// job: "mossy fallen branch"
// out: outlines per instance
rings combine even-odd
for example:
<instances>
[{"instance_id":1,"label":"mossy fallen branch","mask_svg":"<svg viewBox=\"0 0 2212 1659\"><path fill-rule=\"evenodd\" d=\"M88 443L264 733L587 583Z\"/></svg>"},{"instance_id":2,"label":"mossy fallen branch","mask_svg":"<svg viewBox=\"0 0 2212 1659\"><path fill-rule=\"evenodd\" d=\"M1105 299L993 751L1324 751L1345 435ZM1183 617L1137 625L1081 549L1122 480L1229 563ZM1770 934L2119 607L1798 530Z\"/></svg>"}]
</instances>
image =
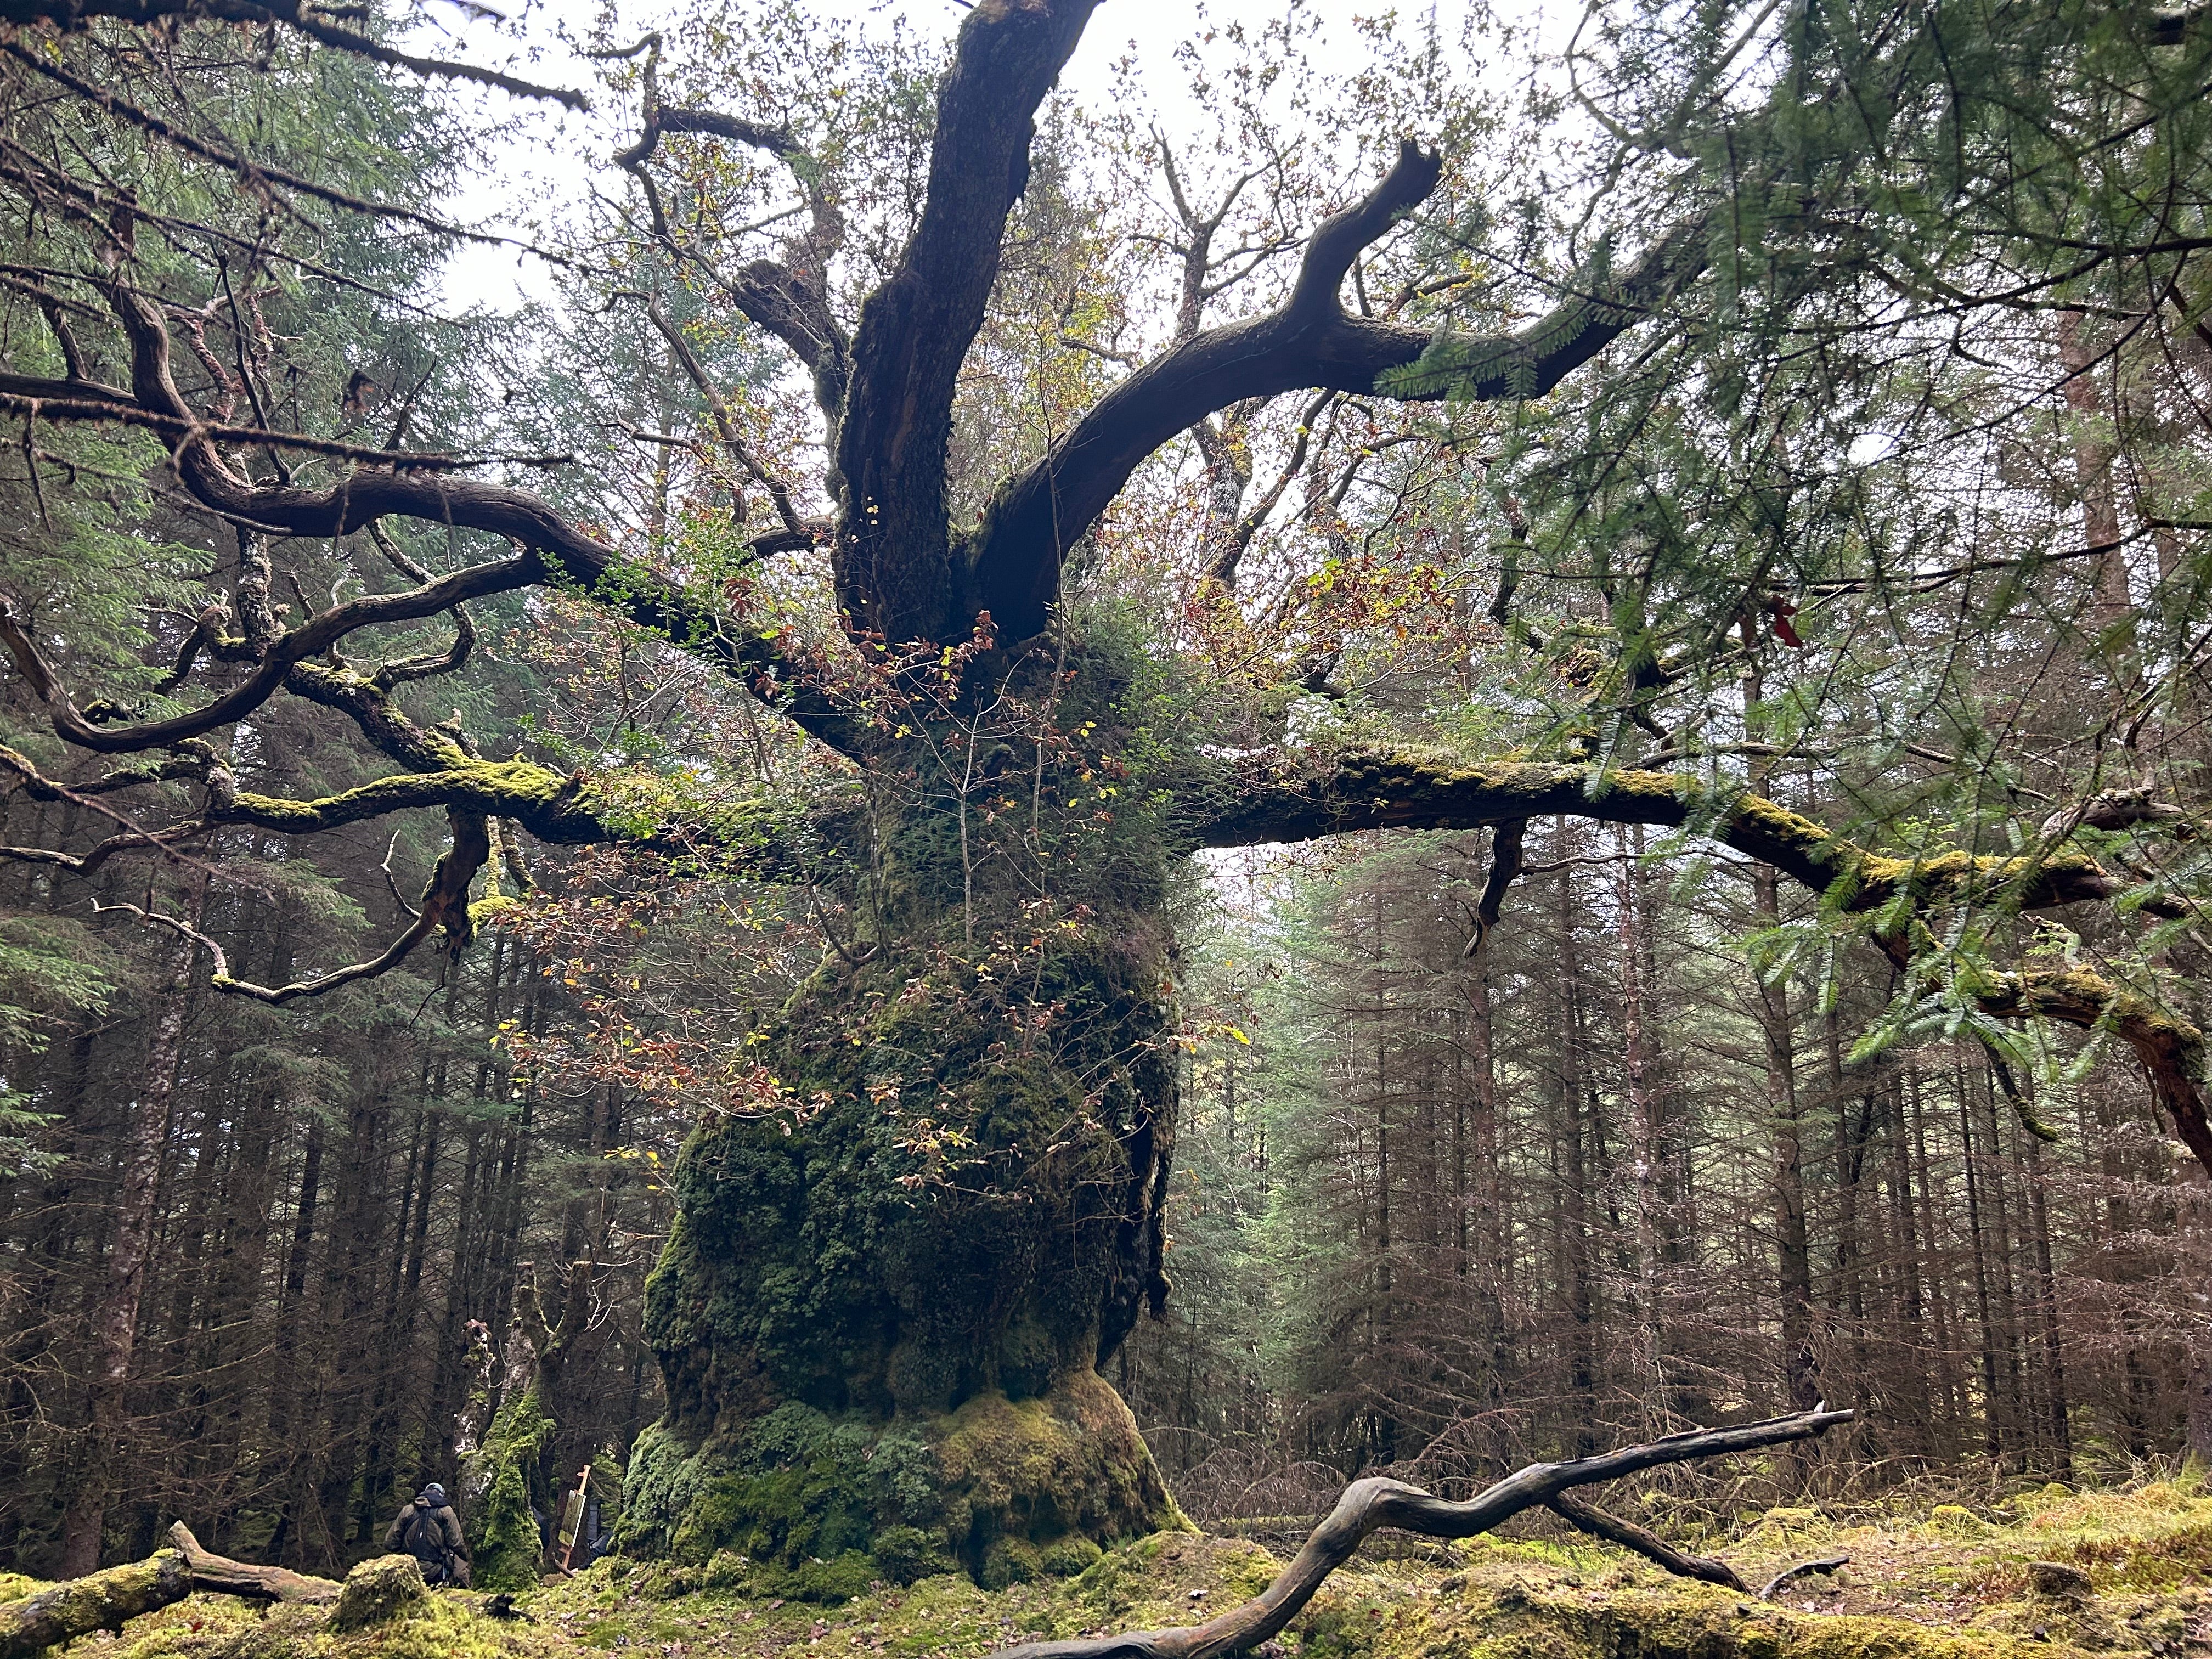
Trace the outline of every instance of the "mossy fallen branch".
<instances>
[{"instance_id":1,"label":"mossy fallen branch","mask_svg":"<svg viewBox=\"0 0 2212 1659\"><path fill-rule=\"evenodd\" d=\"M161 1550L152 1557L65 1582L0 1607L0 1659L26 1659L57 1644L101 1630L119 1630L126 1620L182 1601L194 1589L191 1567L180 1550Z\"/></svg>"},{"instance_id":2,"label":"mossy fallen branch","mask_svg":"<svg viewBox=\"0 0 2212 1659\"><path fill-rule=\"evenodd\" d=\"M185 1558L195 1590L288 1603L325 1605L336 1601L342 1587L333 1580L295 1572L283 1568L257 1565L223 1557L205 1549L182 1521L173 1523L168 1534L171 1547Z\"/></svg>"},{"instance_id":3,"label":"mossy fallen branch","mask_svg":"<svg viewBox=\"0 0 2212 1659\"><path fill-rule=\"evenodd\" d=\"M225 1558L205 1550L181 1521L170 1528L171 1546L145 1559L52 1585L29 1596L0 1606L0 1659L27 1659L50 1648L100 1630L119 1631L126 1620L173 1605L198 1590L274 1601L326 1605L337 1601L342 1587L335 1582Z\"/></svg>"},{"instance_id":4,"label":"mossy fallen branch","mask_svg":"<svg viewBox=\"0 0 2212 1659\"><path fill-rule=\"evenodd\" d=\"M1816 1410L1727 1428L1693 1431L1584 1459L1528 1466L1464 1503L1443 1499L1405 1483L1377 1478L1352 1482L1291 1562L1259 1595L1200 1626L1099 1638L1024 1644L1005 1650L1002 1659L1217 1659L1247 1650L1276 1636L1306 1604L1326 1579L1352 1556L1370 1533L1391 1526L1431 1537L1460 1539L1486 1532L1524 1510L1549 1505L1565 1492L1660 1466L1747 1451L1813 1437L1855 1417L1854 1412Z\"/></svg>"}]
</instances>

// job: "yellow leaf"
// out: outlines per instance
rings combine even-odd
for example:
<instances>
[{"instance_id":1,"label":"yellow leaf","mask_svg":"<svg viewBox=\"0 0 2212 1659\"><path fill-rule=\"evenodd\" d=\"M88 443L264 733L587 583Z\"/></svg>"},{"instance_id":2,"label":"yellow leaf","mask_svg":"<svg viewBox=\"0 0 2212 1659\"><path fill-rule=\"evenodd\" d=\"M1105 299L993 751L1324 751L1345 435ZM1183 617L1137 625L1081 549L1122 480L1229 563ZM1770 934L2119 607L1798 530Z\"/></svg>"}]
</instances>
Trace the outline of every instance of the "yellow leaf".
<instances>
[{"instance_id":1,"label":"yellow leaf","mask_svg":"<svg viewBox=\"0 0 2212 1659\"><path fill-rule=\"evenodd\" d=\"M1243 1045L1249 1046L1250 1039L1241 1029L1232 1026L1227 1029L1230 1035Z\"/></svg>"}]
</instances>

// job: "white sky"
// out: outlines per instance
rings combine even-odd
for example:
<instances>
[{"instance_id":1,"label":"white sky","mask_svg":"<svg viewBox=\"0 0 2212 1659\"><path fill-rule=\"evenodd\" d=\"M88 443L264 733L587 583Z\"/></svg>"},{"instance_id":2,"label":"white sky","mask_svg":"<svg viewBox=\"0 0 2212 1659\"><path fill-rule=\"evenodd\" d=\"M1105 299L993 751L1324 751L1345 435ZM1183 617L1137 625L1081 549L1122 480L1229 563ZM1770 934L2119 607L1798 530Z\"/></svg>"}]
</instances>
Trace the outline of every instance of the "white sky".
<instances>
[{"instance_id":1,"label":"white sky","mask_svg":"<svg viewBox=\"0 0 2212 1659\"><path fill-rule=\"evenodd\" d=\"M634 112L598 111L579 117L489 92L475 100L487 119L514 121L492 167L444 208L468 222L519 228L579 198L601 173L600 188L618 192L621 182L605 158L634 135L609 123L634 121ZM1196 23L1196 7L1169 0L1107 0L1094 18L1060 84L1085 102L1103 103L1110 92L1115 61L1133 56L1157 119L1172 139L1194 131L1198 121L1171 54ZM415 52L501 66L542 83L593 89L592 66L576 56L567 40L583 34L598 16L598 0L532 0L504 30L467 21L459 6L439 3L404 41ZM454 254L447 270L446 301L458 309L477 305L503 311L551 292L542 263L495 249L471 246ZM1350 65L1364 55L1352 20L1395 9L1407 22L1435 11L1446 39L1454 39L1475 0L1421 0L1394 7L1387 0L1300 0L1301 9L1322 26L1316 60ZM954 0L817 0L823 12L859 18L872 29L903 21L918 37L950 42L966 11ZM1205 17L1218 25L1239 21L1254 28L1284 12L1287 0L1209 0ZM666 0L618 0L619 36L635 38L668 14ZM1545 0L1505 0L1492 9L1534 23L1542 16Z\"/></svg>"}]
</instances>

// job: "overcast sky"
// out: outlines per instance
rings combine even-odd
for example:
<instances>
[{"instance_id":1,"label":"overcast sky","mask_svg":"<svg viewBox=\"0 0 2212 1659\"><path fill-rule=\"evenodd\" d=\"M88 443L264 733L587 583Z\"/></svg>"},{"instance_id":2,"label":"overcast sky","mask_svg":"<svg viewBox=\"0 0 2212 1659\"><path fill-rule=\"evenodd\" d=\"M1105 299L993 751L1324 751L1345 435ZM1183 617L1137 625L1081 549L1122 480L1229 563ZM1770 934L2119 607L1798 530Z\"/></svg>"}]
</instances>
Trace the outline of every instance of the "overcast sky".
<instances>
[{"instance_id":1,"label":"overcast sky","mask_svg":"<svg viewBox=\"0 0 2212 1659\"><path fill-rule=\"evenodd\" d=\"M519 111L517 102L494 92L476 101L488 118L520 118L501 146L496 164L447 207L471 222L504 220L519 226L579 196L614 146L603 115L559 115L546 105ZM1085 101L1103 102L1110 94L1115 61L1133 55L1158 121L1174 138L1197 125L1171 52L1194 26L1194 7L1164 0L1105 0L1062 78L1062 85ZM406 41L414 50L507 67L541 83L591 88L592 67L574 55L566 40L583 34L598 14L597 0L534 0L504 29L466 22L460 7L437 3ZM507 309L550 291L542 264L507 252L477 247L458 252L447 269L447 303ZM1321 21L1323 34L1317 61L1350 64L1364 55L1351 21L1391 9L1408 21L1434 9L1449 38L1455 38L1471 0L1422 0L1390 8L1387 0L1301 0L1302 10ZM955 0L817 0L825 12L838 10L887 31L901 21L921 38L950 41L966 12ZM1212 21L1256 26L1283 13L1286 0L1210 0L1206 14ZM621 34L640 34L667 13L665 0L620 0ZM1510 0L1504 7L1534 21L1542 0ZM617 188L617 174L601 187Z\"/></svg>"}]
</instances>

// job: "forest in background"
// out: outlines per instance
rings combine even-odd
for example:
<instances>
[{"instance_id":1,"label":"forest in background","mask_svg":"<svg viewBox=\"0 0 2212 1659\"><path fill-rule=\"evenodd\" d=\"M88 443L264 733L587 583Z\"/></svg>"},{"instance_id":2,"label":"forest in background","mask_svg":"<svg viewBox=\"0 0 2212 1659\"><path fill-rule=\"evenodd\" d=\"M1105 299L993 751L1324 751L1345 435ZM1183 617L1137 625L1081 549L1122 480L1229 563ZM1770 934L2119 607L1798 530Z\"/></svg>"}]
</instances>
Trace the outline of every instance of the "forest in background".
<instances>
[{"instance_id":1,"label":"forest in background","mask_svg":"<svg viewBox=\"0 0 2212 1659\"><path fill-rule=\"evenodd\" d=\"M1930 991L1833 908L1686 832L1535 817L1501 908L1489 892L1504 831L1374 830L1306 848L1208 853L1175 876L1171 1054L1182 1083L1166 1225L1172 1293L1108 1365L1181 1502L1197 1519L1307 1515L1378 1468L1454 1494L1538 1456L1570 1455L1731 1414L1857 1407L1846 1462L1805 1474L1832 1496L1910 1483L2115 1479L2144 1459L2212 1455L2212 1202L2110 1023L2085 1032L1991 1018L1973 1002L1997 946L2124 964L2195 1011L2204 950L2191 908L2139 948L2106 919L1978 916L1937 942L1949 975ZM283 1005L221 994L150 909L155 877L129 858L70 873L25 858L0 869L0 1565L50 1572L94 1458L112 1486L103 1554L135 1559L186 1516L212 1547L327 1573L372 1552L396 1506L425 1478L453 1480L502 1380L478 1339L521 1318L568 1330L550 1464L621 1459L665 1407L645 1286L675 1213L670 1171L701 1112L747 1110L747 1045L823 966L853 961L860 907L807 884L768 884L703 854L543 844L507 826L479 885L480 937L466 951ZM2002 366L1956 386L1901 369L1790 442L1907 428L1932 406L1983 428L1972 477L1901 445L1826 482L1818 532L1756 574L1698 566L1713 543L1790 539L1714 453L1731 441L1671 432L1665 512L1639 478L1589 481L1547 445L1713 413L1654 396L1633 420L1570 398L1493 422L1480 402L1420 413L1358 398L1248 400L1178 439L1084 549L1071 612L1139 654L1169 638L1195 665L1160 672L1157 714L1226 750L1369 734L1384 723L1519 752L1736 767L1780 804L1824 822L1880 823L1893 845L2001 844L2049 812L2112 856L2148 896L2193 890L2204 756L2201 489L2212 348L2188 308L2138 331L2092 305L2008 319ZM703 583L774 584L732 550L747 514L798 522L764 477L810 443L760 336L656 271L653 314L601 305L582 278L524 319L421 321L441 239L377 236L342 213L317 227L316 271L204 236L166 273L199 371L239 411L354 441L595 454L536 486L646 560L678 563ZM560 587L501 594L402 639L419 673L397 678L477 754L675 776L711 801L799 790L833 769L693 653ZM1262 265L1207 240L1165 147L1127 116L1048 109L953 458L979 501L994 444L1036 448L1151 315L1123 264L1149 235L1176 241L1166 309L1208 302ZM88 426L0 454L0 583L64 621L71 662L160 697L211 586L254 581L254 536L209 520L164 481L164 444ZM198 24L143 57L121 25L76 40L125 83L386 200L428 199L481 161L440 99L398 71ZM378 818L307 836L231 827L162 872L165 893L220 940L229 973L278 988L373 956L417 915L437 827ZM276 593L303 618L344 592L447 568L461 543L422 523L286 543ZM272 704L240 728L234 758L248 778L334 795L361 781L329 708ZM927 135L926 52L857 69L882 169L844 208L895 218ZM38 278L47 232L12 227L0 345L12 365L92 326ZM152 1231L120 1407L92 1405L131 1182L152 1182ZM4 66L9 154L46 163L94 130L20 53ZM115 833L107 793L5 800L0 842L82 854ZM191 213L281 218L266 203L214 199L173 155L100 129ZM1694 670L1666 649L1665 583L1724 588ZM1222 83L1249 137L1294 33L1250 45ZM1491 142L1483 167L1509 176L1536 143L1492 109L1443 122ZM1251 230L1264 256L1310 179L1284 164ZM961 1180L957 1143L918 1146L916 1182ZM1462 214L1422 252L1477 265ZM10 740L30 745L33 700L10 676ZM1408 83L1437 46L1376 46ZM153 1167L132 1162L133 1124L161 1122ZM1844 574L1806 550L1878 549ZM574 246L604 252L623 228L575 227ZM1652 721L1680 695L1702 712L1668 731Z\"/></svg>"}]
</instances>

